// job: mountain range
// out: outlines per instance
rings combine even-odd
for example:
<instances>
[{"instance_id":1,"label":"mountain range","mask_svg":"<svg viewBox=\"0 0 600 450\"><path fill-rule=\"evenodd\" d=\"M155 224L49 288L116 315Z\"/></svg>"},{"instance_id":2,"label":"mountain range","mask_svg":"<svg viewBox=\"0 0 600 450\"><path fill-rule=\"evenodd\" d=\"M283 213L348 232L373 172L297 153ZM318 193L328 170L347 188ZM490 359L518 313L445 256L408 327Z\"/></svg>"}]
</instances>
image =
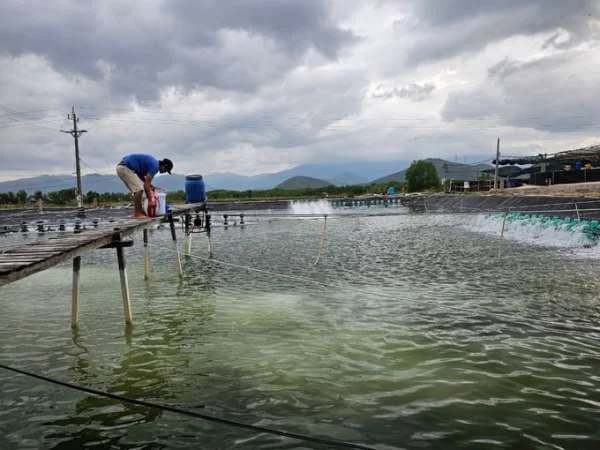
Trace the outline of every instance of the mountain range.
<instances>
[{"instance_id":1,"label":"mountain range","mask_svg":"<svg viewBox=\"0 0 600 450\"><path fill-rule=\"evenodd\" d=\"M458 163L436 158L429 158L424 160L430 162L435 166L435 167L440 178L451 178L457 180L475 180L481 175L483 171L493 168L493 166L486 164L478 164L474 165ZM372 181L372 183L384 184L393 181L403 181L405 177L406 169L390 174Z\"/></svg>"},{"instance_id":2,"label":"mountain range","mask_svg":"<svg viewBox=\"0 0 600 450\"><path fill-rule=\"evenodd\" d=\"M333 184L329 181L317 178L311 177L299 176L295 176L283 182L276 186L277 189L291 190L296 189L302 189L309 188L313 189L320 188L324 188Z\"/></svg>"},{"instance_id":3,"label":"mountain range","mask_svg":"<svg viewBox=\"0 0 600 450\"><path fill-rule=\"evenodd\" d=\"M232 190L253 190L272 189L295 177L306 177L310 179L319 179L325 184L344 185L366 184L375 182L384 184L391 181L402 181L407 167L410 163L406 161L388 161L384 162L352 162L336 164L311 164L301 165L279 172L249 176L232 173L219 173L209 174L204 177L207 190L223 189ZM46 175L0 182L0 192L6 192L24 190L29 194L39 191L46 192L72 188L76 186L75 177L71 175ZM492 168L488 165L477 165L463 164L437 159L427 159L436 166L440 178L447 177L458 179L476 179L481 170ZM110 192L126 192L125 186L117 176L93 173L82 176L83 191ZM180 174L166 175L162 174L156 177L153 183L157 186L171 192L185 189L185 175ZM311 187L316 181L308 181L304 185L296 179L291 185L295 188ZM389 173L395 168L401 169L395 172Z\"/></svg>"}]
</instances>

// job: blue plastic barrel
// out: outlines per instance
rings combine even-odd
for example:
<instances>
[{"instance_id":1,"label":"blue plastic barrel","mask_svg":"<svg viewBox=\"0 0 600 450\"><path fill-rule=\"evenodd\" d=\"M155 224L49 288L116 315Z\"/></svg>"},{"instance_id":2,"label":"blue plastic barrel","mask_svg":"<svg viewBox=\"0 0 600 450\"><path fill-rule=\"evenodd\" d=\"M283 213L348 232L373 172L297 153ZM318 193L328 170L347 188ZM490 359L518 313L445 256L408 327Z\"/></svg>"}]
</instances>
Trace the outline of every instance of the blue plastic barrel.
<instances>
[{"instance_id":1,"label":"blue plastic barrel","mask_svg":"<svg viewBox=\"0 0 600 450\"><path fill-rule=\"evenodd\" d=\"M188 175L185 179L185 183L186 203L198 203L205 202L206 199L205 186L202 175Z\"/></svg>"}]
</instances>

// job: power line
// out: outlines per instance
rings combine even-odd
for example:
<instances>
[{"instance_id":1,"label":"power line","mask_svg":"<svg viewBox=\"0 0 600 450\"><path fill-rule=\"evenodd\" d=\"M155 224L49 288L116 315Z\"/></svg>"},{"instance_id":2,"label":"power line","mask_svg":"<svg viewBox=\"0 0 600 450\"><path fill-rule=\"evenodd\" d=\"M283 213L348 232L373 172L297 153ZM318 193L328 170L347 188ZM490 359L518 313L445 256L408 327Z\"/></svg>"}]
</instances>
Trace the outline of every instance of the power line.
<instances>
[{"instance_id":1,"label":"power line","mask_svg":"<svg viewBox=\"0 0 600 450\"><path fill-rule=\"evenodd\" d=\"M108 392L63 381L13 367L0 363L0 368L9 371L71 389L123 402L188 416L235 427L262 433L267 433L280 436L324 445L335 446L341 448L347 448L365 450L376 450L375 448L359 444L331 439L315 437L248 424L186 409L178 407L150 402Z\"/></svg>"},{"instance_id":2,"label":"power line","mask_svg":"<svg viewBox=\"0 0 600 450\"><path fill-rule=\"evenodd\" d=\"M1 119L7 120L14 124L34 125L28 122L39 122L43 120L51 120L48 118L43 119L37 118L19 118L19 116L36 112L52 111L56 111L56 109L38 110L37 111L21 112L16 111L4 105L0 104L0 108L8 112L0 116ZM35 126L48 129L52 131L56 131L56 129L51 128L43 124L38 124ZM5 126L8 124L6 123L0 124ZM18 117L11 117L16 116Z\"/></svg>"}]
</instances>

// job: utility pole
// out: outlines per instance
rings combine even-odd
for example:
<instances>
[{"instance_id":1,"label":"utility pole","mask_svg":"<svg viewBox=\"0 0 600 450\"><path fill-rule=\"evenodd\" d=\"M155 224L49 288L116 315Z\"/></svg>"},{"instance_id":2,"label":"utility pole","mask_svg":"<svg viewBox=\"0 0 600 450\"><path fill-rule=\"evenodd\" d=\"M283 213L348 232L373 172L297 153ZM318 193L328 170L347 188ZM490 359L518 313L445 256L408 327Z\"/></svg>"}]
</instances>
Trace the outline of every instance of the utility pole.
<instances>
[{"instance_id":1,"label":"utility pole","mask_svg":"<svg viewBox=\"0 0 600 450\"><path fill-rule=\"evenodd\" d=\"M497 141L497 147L495 163L494 187L494 189L498 189L498 174L499 168L500 146L500 139L498 136Z\"/></svg>"},{"instance_id":2,"label":"utility pole","mask_svg":"<svg viewBox=\"0 0 600 450\"><path fill-rule=\"evenodd\" d=\"M84 133L88 130L77 130L77 123L80 119L75 112L73 105L71 113L67 115L67 119L72 120L73 122L73 130L59 130L62 132L67 133L72 135L74 139L75 149L76 174L77 186L76 194L77 202L78 207L81 214L84 214L83 203L83 197L81 179L80 161L79 154L78 138Z\"/></svg>"}]
</instances>

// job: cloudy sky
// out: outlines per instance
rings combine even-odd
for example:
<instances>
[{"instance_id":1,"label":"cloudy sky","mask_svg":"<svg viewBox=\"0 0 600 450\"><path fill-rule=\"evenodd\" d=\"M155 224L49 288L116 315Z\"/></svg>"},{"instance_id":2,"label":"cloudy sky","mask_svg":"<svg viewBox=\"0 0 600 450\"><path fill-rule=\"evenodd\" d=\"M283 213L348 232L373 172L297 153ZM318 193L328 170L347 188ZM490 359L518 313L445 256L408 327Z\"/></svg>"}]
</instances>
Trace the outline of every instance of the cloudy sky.
<instances>
[{"instance_id":1,"label":"cloudy sky","mask_svg":"<svg viewBox=\"0 0 600 450\"><path fill-rule=\"evenodd\" d=\"M429 157L471 162L494 157L497 136L501 136L503 155L537 154L600 143L600 1L577 0L131 0L1 0L0 15L0 181L32 175L73 173L74 159L72 137L57 130L70 128L66 117L73 104L80 117L79 127L88 131L80 141L83 172L113 173L113 167L123 153L141 151L174 159L176 173L234 172L248 175L283 170L299 164L348 160L408 160Z\"/></svg>"}]
</instances>

